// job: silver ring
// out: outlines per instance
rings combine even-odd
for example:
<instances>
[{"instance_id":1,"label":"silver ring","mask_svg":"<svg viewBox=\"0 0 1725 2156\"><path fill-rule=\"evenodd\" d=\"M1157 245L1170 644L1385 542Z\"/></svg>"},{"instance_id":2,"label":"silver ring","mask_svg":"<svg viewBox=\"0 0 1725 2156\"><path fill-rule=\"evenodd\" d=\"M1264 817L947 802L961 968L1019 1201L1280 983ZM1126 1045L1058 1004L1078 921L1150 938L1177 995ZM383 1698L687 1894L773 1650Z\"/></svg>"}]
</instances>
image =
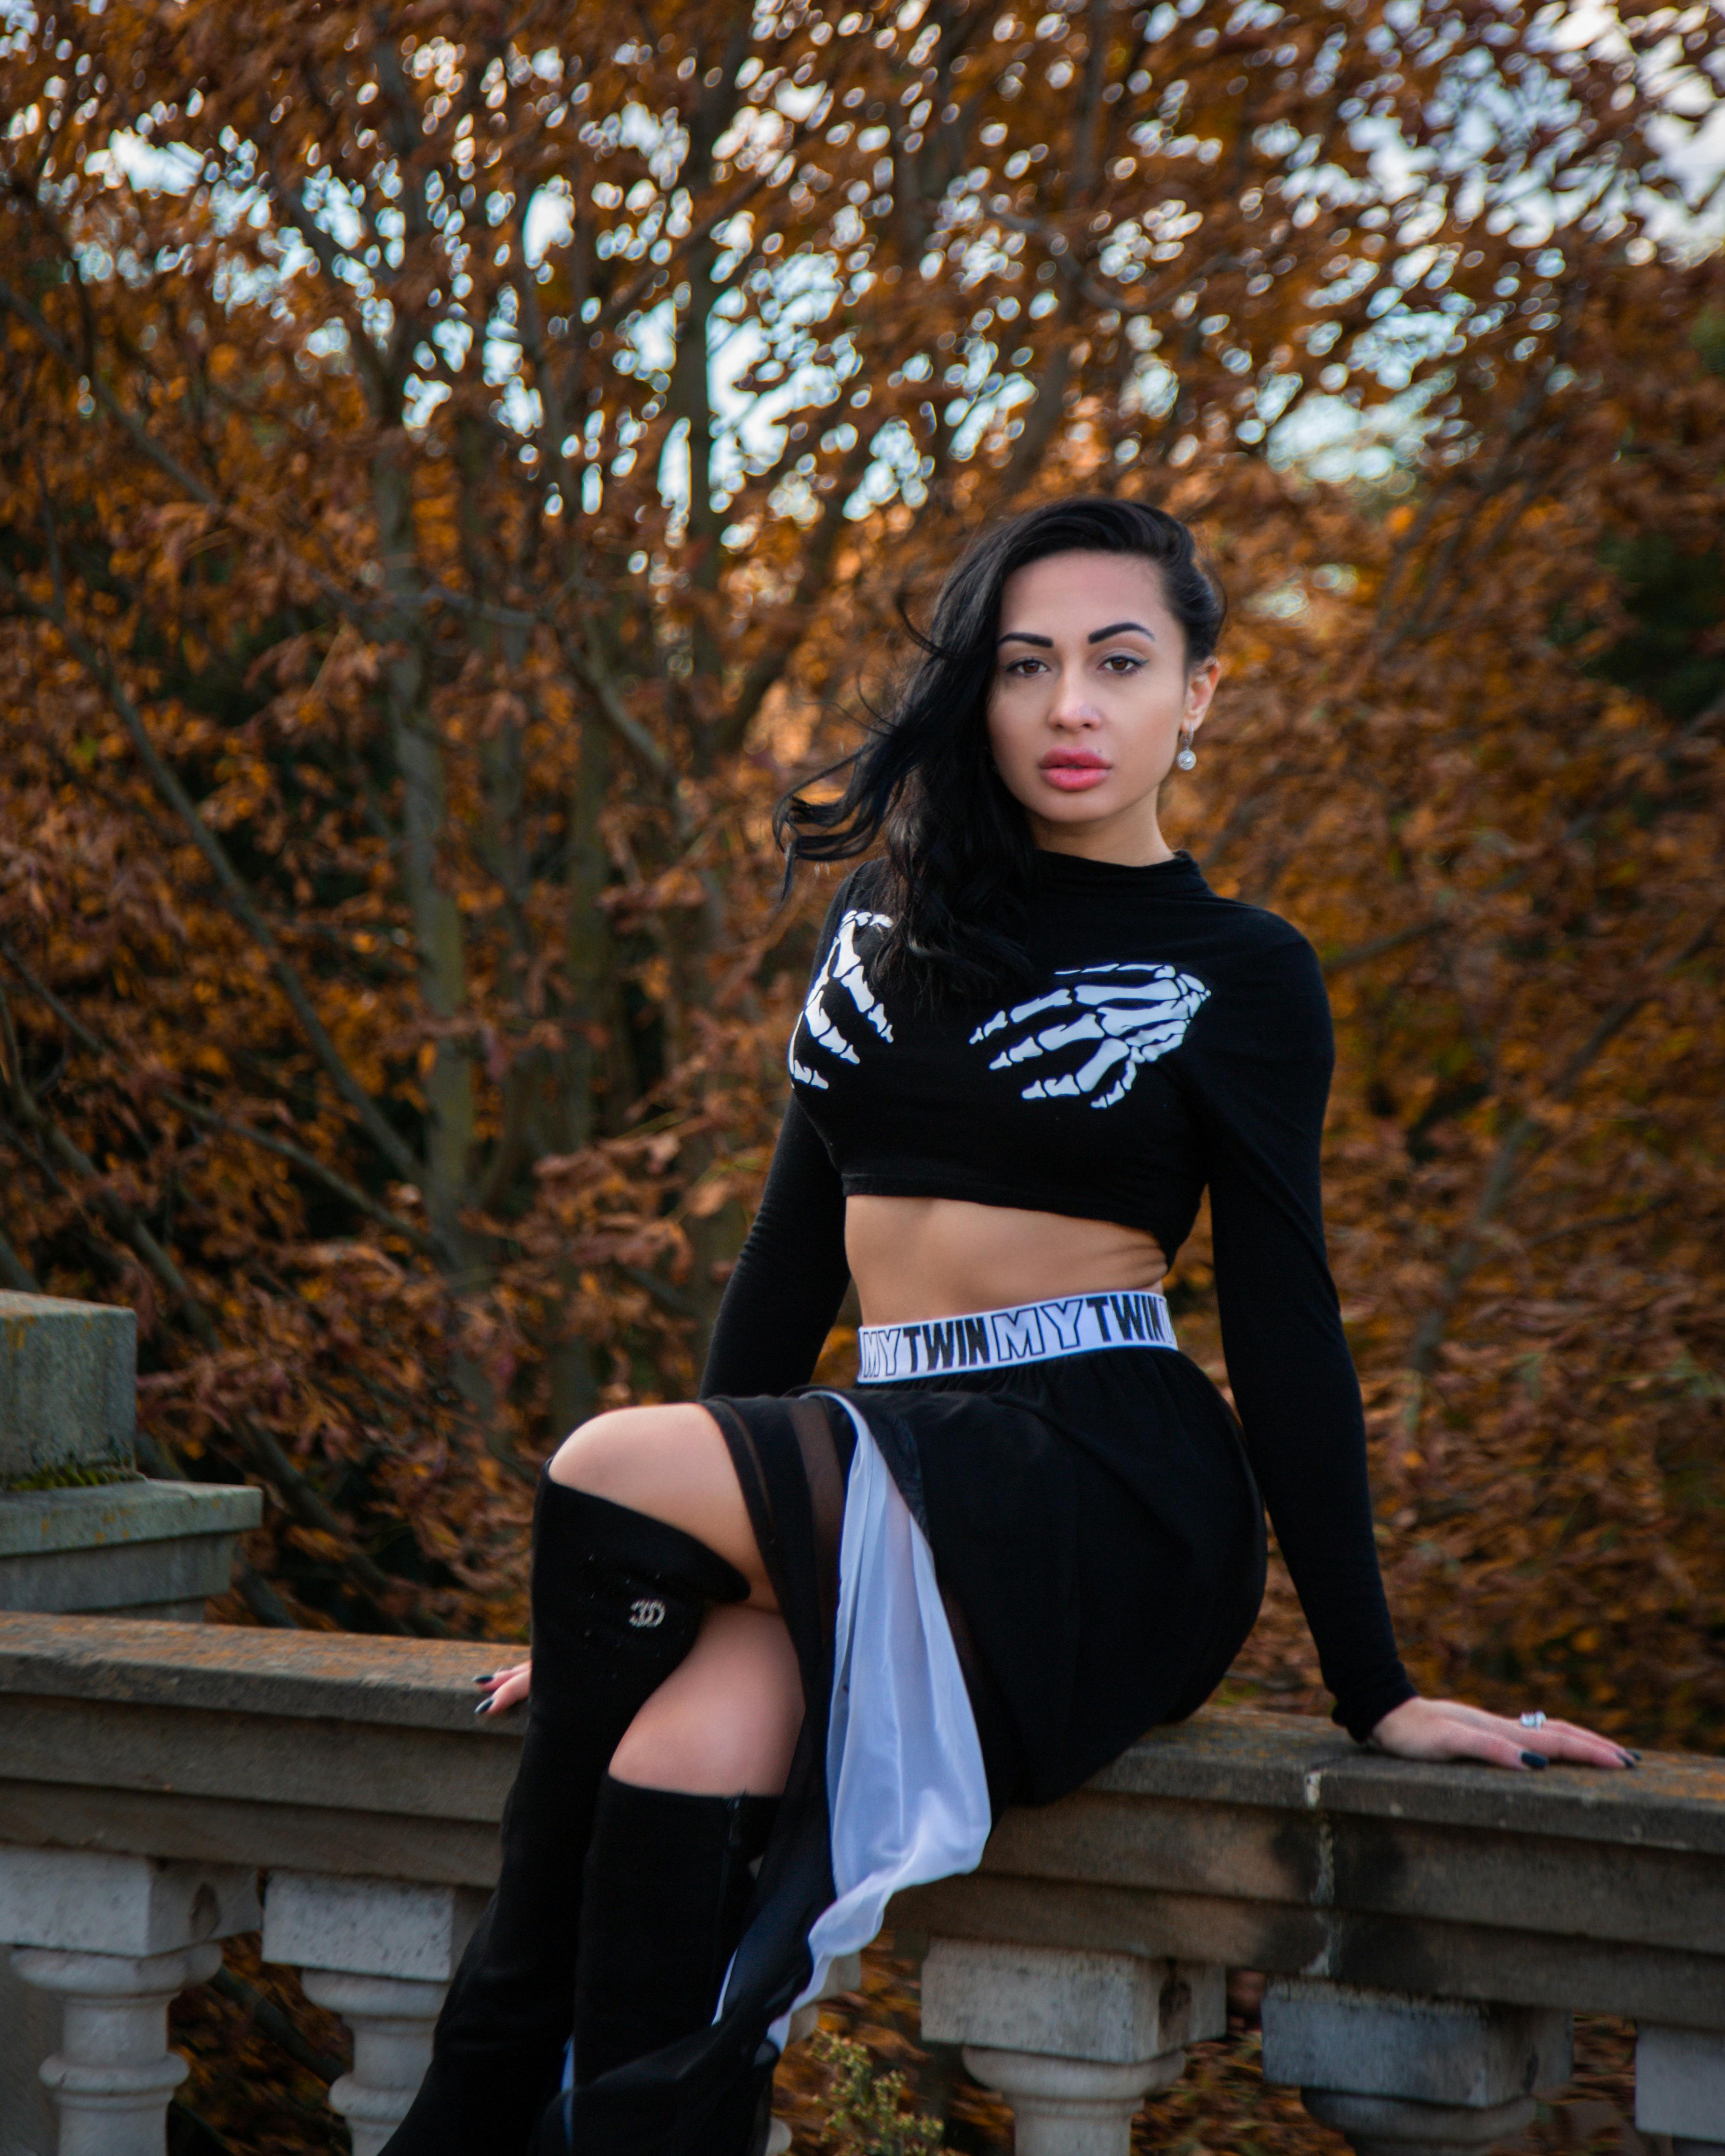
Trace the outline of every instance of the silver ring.
<instances>
[{"instance_id":1,"label":"silver ring","mask_svg":"<svg viewBox=\"0 0 1725 2156\"><path fill-rule=\"evenodd\" d=\"M1543 1711L1535 1711L1522 1712L1519 1717L1520 1725L1529 1729L1537 1729L1544 1726L1548 1718Z\"/></svg>"}]
</instances>

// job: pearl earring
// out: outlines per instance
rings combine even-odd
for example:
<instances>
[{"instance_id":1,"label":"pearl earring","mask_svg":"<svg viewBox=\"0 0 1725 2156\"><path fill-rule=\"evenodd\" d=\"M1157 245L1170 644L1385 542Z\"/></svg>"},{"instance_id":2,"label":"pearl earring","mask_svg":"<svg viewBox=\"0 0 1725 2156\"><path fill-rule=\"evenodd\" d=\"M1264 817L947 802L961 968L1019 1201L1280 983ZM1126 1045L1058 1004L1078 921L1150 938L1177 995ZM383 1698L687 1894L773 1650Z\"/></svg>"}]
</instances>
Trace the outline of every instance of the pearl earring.
<instances>
[{"instance_id":1,"label":"pearl earring","mask_svg":"<svg viewBox=\"0 0 1725 2156\"><path fill-rule=\"evenodd\" d=\"M1189 730L1183 730L1180 746L1175 761L1178 767L1183 771L1189 771L1195 767L1198 760L1192 742L1192 736Z\"/></svg>"}]
</instances>

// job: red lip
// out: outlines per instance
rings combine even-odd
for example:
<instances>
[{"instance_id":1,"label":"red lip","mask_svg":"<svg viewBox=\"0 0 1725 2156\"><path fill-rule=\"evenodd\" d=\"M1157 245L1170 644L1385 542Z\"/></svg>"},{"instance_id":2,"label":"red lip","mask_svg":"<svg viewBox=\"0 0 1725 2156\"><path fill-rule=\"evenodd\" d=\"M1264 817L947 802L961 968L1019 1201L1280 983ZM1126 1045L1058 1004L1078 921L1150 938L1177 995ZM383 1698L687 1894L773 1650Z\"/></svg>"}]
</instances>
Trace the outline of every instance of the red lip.
<instances>
[{"instance_id":1,"label":"red lip","mask_svg":"<svg viewBox=\"0 0 1725 2156\"><path fill-rule=\"evenodd\" d=\"M1105 759L1091 752L1057 750L1048 752L1040 762L1039 768L1045 784L1061 793L1073 794L1096 788L1111 775L1111 765Z\"/></svg>"}]
</instances>

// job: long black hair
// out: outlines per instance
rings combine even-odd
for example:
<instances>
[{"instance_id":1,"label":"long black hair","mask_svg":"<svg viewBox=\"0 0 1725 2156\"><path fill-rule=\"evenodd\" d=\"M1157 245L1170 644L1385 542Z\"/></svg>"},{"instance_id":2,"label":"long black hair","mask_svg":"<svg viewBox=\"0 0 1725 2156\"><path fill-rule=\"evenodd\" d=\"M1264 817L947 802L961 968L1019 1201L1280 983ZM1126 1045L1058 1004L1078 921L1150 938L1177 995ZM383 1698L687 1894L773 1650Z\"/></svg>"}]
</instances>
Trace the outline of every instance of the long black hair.
<instances>
[{"instance_id":1,"label":"long black hair","mask_svg":"<svg viewBox=\"0 0 1725 2156\"><path fill-rule=\"evenodd\" d=\"M1183 629L1187 665L1198 665L1214 653L1226 611L1220 585L1199 557L1192 531L1173 516L1138 501L1079 496L1047 504L982 531L943 580L927 634L911 630L922 654L859 750L819 775L849 774L841 795L820 801L793 791L778 805L773 829L787 855L787 884L798 860L849 860L883 841L886 878L877 904L891 918L872 970L923 999L985 995L1023 978L1027 967L1022 937L1034 851L1024 810L994 769L985 721L1004 584L1014 572L1049 555L1078 551L1137 556L1156 567L1168 607Z\"/></svg>"}]
</instances>

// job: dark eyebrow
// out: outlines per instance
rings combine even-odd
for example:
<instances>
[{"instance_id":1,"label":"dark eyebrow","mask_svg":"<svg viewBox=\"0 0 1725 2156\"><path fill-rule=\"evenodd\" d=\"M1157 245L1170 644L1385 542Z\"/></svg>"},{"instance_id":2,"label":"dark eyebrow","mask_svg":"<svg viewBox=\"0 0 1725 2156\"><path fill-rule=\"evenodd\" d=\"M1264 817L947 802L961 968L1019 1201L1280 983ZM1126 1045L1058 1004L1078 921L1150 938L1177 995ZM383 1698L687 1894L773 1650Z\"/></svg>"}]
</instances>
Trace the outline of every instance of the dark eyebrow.
<instances>
[{"instance_id":1,"label":"dark eyebrow","mask_svg":"<svg viewBox=\"0 0 1725 2156\"><path fill-rule=\"evenodd\" d=\"M1087 637L1087 642L1093 644L1125 631L1134 631L1145 636L1153 642L1156 640L1153 633L1140 624L1132 621L1122 621L1094 631Z\"/></svg>"},{"instance_id":2,"label":"dark eyebrow","mask_svg":"<svg viewBox=\"0 0 1725 2156\"><path fill-rule=\"evenodd\" d=\"M1003 644L1006 641L1015 639L1023 641L1042 649L1053 649L1053 639L1047 636L1029 632L1010 631L1004 634L999 640Z\"/></svg>"}]
</instances>

